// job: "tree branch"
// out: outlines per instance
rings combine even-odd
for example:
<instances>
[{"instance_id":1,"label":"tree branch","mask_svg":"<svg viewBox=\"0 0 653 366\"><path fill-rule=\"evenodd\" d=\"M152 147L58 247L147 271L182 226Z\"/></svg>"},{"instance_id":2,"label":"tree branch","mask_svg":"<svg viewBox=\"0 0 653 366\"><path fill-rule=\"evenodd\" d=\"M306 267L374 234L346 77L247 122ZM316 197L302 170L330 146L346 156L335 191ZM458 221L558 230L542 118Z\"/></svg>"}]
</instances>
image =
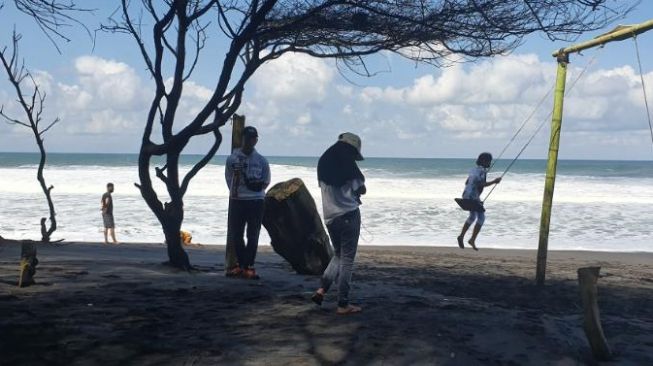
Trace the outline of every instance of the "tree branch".
<instances>
[{"instance_id":1,"label":"tree branch","mask_svg":"<svg viewBox=\"0 0 653 366\"><path fill-rule=\"evenodd\" d=\"M197 163L191 169L184 177L181 186L180 190L183 197L188 189L189 184L191 180L201 169L205 167L208 162L214 157L222 141L222 135L217 128L213 130L215 137L214 143L213 144L205 156Z\"/></svg>"}]
</instances>

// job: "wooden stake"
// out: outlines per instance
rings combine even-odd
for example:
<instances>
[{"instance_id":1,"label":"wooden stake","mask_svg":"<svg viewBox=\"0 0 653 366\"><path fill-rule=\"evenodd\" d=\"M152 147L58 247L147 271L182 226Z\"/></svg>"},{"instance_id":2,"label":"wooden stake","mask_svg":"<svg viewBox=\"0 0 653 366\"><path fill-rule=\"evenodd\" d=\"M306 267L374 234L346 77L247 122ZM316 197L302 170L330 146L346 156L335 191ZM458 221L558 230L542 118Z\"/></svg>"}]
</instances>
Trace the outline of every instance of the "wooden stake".
<instances>
[{"instance_id":1,"label":"wooden stake","mask_svg":"<svg viewBox=\"0 0 653 366\"><path fill-rule=\"evenodd\" d=\"M569 61L568 55L564 54L558 60L557 76L554 97L554 107L551 126L551 133L547 165L545 187L542 208L537 258L536 279L537 285L542 286L545 280L547 255L548 249L548 241L552 203L555 184L559 145L562 119L567 67Z\"/></svg>"},{"instance_id":2,"label":"wooden stake","mask_svg":"<svg viewBox=\"0 0 653 366\"><path fill-rule=\"evenodd\" d=\"M232 121L233 128L232 129L232 136L231 151L242 146L242 133L245 126L245 116L234 114ZM229 270L237 265L237 257L235 251L234 243L227 240L225 254L225 271ZM229 238L229 232L226 237Z\"/></svg>"},{"instance_id":3,"label":"wooden stake","mask_svg":"<svg viewBox=\"0 0 653 366\"><path fill-rule=\"evenodd\" d=\"M31 241L23 241L21 244L21 252L20 273L18 283L18 287L26 287L31 285L35 283L33 278L36 272L36 267L38 263L36 256L37 252L35 243Z\"/></svg>"},{"instance_id":4,"label":"wooden stake","mask_svg":"<svg viewBox=\"0 0 653 366\"><path fill-rule=\"evenodd\" d=\"M612 354L606 339L601 325L599 309L597 299L597 282L599 277L600 267L587 267L578 269L578 274L579 286L584 312L584 330L595 358L600 361L606 361L612 359Z\"/></svg>"},{"instance_id":5,"label":"wooden stake","mask_svg":"<svg viewBox=\"0 0 653 366\"><path fill-rule=\"evenodd\" d=\"M232 121L233 127L232 132L232 136L231 151L242 146L242 133L245 126L245 117L234 113Z\"/></svg>"}]
</instances>

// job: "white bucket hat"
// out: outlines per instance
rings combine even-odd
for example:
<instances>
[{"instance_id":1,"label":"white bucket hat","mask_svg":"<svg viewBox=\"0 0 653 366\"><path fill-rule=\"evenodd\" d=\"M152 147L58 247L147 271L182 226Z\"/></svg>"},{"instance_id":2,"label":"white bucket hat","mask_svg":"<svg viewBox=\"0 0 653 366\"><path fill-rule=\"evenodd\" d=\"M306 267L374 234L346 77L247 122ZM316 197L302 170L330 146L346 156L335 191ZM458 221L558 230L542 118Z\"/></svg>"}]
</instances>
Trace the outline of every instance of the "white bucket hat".
<instances>
[{"instance_id":1,"label":"white bucket hat","mask_svg":"<svg viewBox=\"0 0 653 366\"><path fill-rule=\"evenodd\" d=\"M364 160L364 159L361 153L361 147L362 145L360 137L358 135L348 132L346 132L339 135L338 140L339 141L346 143L352 146L356 149L358 154L357 155L355 159L358 161Z\"/></svg>"}]
</instances>

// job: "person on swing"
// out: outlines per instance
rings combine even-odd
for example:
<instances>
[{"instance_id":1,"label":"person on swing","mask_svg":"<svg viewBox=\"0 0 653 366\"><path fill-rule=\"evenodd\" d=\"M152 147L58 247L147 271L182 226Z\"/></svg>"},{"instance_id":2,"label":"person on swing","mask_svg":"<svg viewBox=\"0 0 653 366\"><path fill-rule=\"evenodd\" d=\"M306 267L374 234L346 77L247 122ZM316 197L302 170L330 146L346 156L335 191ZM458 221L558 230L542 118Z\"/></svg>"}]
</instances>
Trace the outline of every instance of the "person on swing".
<instances>
[{"instance_id":1,"label":"person on swing","mask_svg":"<svg viewBox=\"0 0 653 366\"><path fill-rule=\"evenodd\" d=\"M468 177L465 183L465 188L462 196L463 200L467 200L472 201L473 206L469 211L469 215L463 226L460 234L457 238L458 244L461 249L464 249L464 236L473 223L476 222L473 231L472 236L468 242L474 250L478 250L475 244L478 235L485 220L485 211L480 196L484 188L493 184L498 184L501 180L501 176L489 182L486 181L487 172L490 167L493 158L491 154L487 152L483 152L478 157L476 161L476 167L471 169Z\"/></svg>"}]
</instances>

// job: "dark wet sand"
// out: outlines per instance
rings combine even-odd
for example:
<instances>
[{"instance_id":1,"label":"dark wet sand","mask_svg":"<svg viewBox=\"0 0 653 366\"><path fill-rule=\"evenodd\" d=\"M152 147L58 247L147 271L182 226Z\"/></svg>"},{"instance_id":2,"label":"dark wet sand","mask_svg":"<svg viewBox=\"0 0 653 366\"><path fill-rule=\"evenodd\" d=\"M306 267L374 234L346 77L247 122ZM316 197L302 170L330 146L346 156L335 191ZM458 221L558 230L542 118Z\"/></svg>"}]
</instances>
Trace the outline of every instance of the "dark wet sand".
<instances>
[{"instance_id":1,"label":"dark wet sand","mask_svg":"<svg viewBox=\"0 0 653 366\"><path fill-rule=\"evenodd\" d=\"M602 267L598 293L604 329L617 358L610 364L653 365L653 254L577 252L550 252L547 284L542 290L534 286L534 251L484 250L477 252L455 248L396 247L360 247L352 297L365 308L362 314L347 317L335 316L335 294L330 294L321 310L308 300L319 281L316 277L296 275L269 247L262 247L257 262L261 281L227 279L223 275L223 246L189 248L192 262L199 267L197 273L178 272L162 265L166 254L162 245L126 244L114 247L89 242L40 247L37 285L22 290L16 287L20 245L9 242L0 245L0 365L128 365L308 365L331 364L364 365L423 365L532 364L570 365L591 363L590 352L582 330L576 268L595 264Z\"/></svg>"}]
</instances>

